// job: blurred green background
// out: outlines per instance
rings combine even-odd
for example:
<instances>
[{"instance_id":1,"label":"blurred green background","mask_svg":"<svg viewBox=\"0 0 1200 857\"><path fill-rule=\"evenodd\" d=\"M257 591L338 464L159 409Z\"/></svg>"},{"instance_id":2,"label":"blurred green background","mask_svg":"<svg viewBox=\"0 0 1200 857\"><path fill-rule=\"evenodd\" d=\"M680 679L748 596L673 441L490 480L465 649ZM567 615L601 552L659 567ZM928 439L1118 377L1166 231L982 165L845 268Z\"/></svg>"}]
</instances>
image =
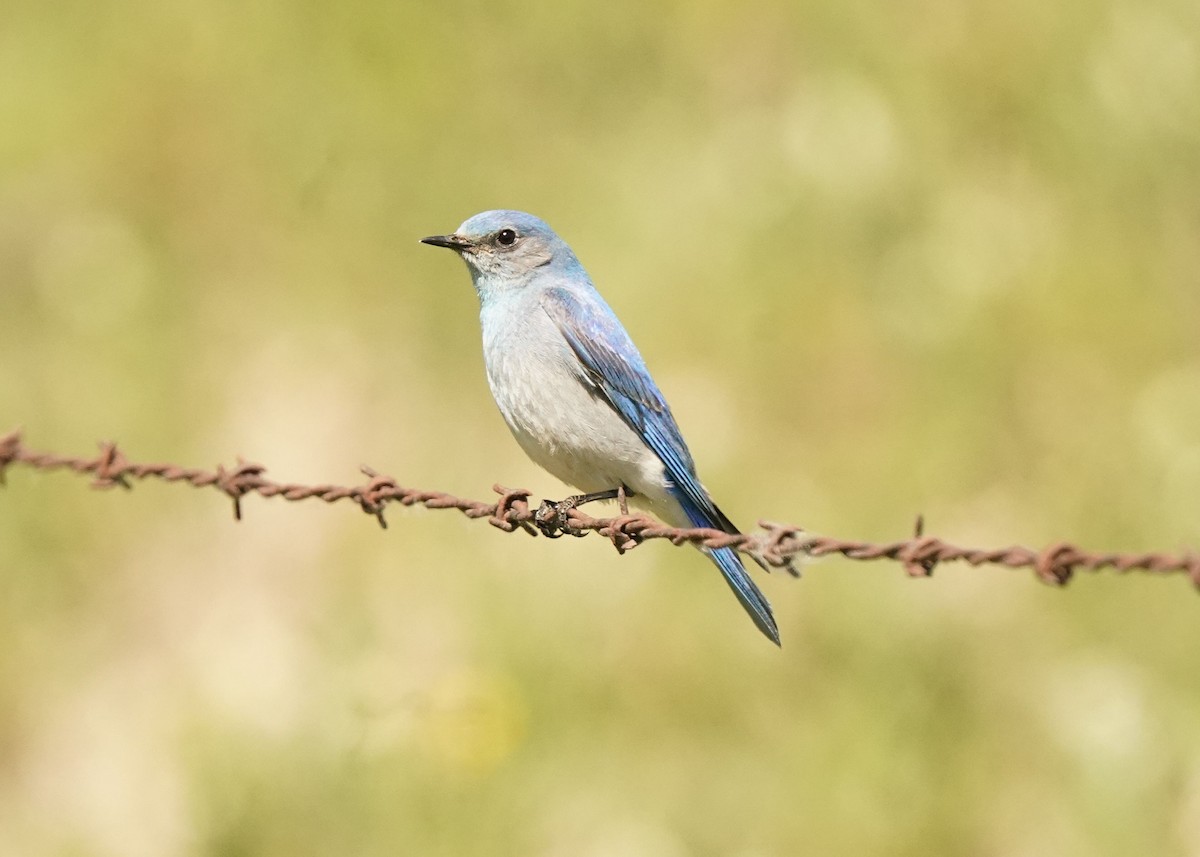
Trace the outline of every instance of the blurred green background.
<instances>
[{"instance_id":1,"label":"blurred green background","mask_svg":"<svg viewBox=\"0 0 1200 857\"><path fill-rule=\"evenodd\" d=\"M776 518L849 539L903 537L920 511L938 536L979 547L1072 540L1100 550L1177 549L1200 544L1200 12L1194 1L960 3L555 3L37 2L6 0L0 51L0 432L20 425L31 448L86 454L113 438L131 458L210 467L246 455L281 480L354 483L364 462L411 485L485 498L496 480L559 498L566 490L525 460L494 409L482 373L475 297L461 262L416 242L488 207L520 207L545 217L574 247L642 350L674 408L708 485L735 521ZM393 508L386 533L351 506L248 500L238 526L220 495L160 484L96 493L81 479L14 468L0 497L0 853L7 855L1069 855L1200 855L1200 597L1182 578L1087 576L1056 592L1024 572L943 567L931 581L909 581L897 566L821 561L800 581L764 579L785 639L782 653L761 638L701 556L654 542L620 558L605 542L510 537L459 515Z\"/></svg>"}]
</instances>

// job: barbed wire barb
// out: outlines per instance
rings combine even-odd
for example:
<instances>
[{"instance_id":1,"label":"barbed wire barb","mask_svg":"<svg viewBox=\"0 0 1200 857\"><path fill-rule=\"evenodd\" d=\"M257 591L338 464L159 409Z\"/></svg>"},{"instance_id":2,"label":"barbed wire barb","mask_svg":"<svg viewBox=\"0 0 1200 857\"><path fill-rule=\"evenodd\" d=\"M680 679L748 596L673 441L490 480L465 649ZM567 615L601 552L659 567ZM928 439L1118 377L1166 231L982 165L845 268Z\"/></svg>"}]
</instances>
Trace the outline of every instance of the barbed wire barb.
<instances>
[{"instance_id":1,"label":"barbed wire barb","mask_svg":"<svg viewBox=\"0 0 1200 857\"><path fill-rule=\"evenodd\" d=\"M498 497L494 502L465 499L448 493L408 488L364 465L360 469L368 481L357 486L281 484L266 477L267 467L238 457L236 467L206 470L169 464L144 464L130 461L113 442L103 442L93 459L28 450L18 429L0 437L0 486L6 485L7 469L15 464L46 471L64 470L91 477L92 488L133 488L132 480L152 479L218 489L232 501L235 520L242 521L242 499L251 494L294 502L314 498L330 503L349 499L386 529L385 507L392 502L431 509L455 509L472 519L482 518L503 532L525 531L529 536L596 533L611 542L619 554L654 539L712 549L730 547L771 567L792 571L793 558L838 555L853 561L893 560L912 577L930 577L938 565L949 562L1031 569L1040 581L1064 587L1079 570L1186 575L1200 589L1200 554L1194 551L1134 553L1092 552L1063 541L1038 550L1018 545L996 549L966 548L924 534L924 516L916 516L911 538L880 544L815 535L796 525L762 520L757 533L731 534L707 528L674 528L648 516L632 514L597 519L574 507L558 519L548 520L530 505L531 491L496 484L491 487Z\"/></svg>"}]
</instances>

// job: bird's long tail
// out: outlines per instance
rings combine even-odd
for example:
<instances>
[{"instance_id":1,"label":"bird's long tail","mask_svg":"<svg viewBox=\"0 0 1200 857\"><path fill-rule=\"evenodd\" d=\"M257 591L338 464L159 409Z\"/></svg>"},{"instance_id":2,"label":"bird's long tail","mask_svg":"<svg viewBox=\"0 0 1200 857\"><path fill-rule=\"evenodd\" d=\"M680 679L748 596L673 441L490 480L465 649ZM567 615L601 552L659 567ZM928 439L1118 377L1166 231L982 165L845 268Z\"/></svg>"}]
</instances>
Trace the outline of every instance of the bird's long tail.
<instances>
[{"instance_id":1,"label":"bird's long tail","mask_svg":"<svg viewBox=\"0 0 1200 857\"><path fill-rule=\"evenodd\" d=\"M760 631L777 646L781 645L778 628L769 603L748 574L738 553L731 548L706 549L705 552L719 568L728 585ZM693 526L719 529L734 534L739 533L736 527L714 504L708 509L700 509L686 498L680 498L682 509Z\"/></svg>"},{"instance_id":2,"label":"bird's long tail","mask_svg":"<svg viewBox=\"0 0 1200 857\"><path fill-rule=\"evenodd\" d=\"M728 585L760 631L779 647L781 644L778 628L769 603L750 577L737 553L731 547L705 551L719 568Z\"/></svg>"}]
</instances>

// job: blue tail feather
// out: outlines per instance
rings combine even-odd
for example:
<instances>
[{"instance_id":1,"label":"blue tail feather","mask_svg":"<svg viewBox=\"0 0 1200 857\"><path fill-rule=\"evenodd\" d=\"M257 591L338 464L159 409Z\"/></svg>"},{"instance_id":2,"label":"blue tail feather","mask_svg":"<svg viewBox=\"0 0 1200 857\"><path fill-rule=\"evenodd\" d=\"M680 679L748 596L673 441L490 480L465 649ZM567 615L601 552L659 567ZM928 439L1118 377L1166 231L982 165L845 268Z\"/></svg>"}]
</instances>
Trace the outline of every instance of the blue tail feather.
<instances>
[{"instance_id":1,"label":"blue tail feather","mask_svg":"<svg viewBox=\"0 0 1200 857\"><path fill-rule=\"evenodd\" d=\"M722 548L707 552L722 573L729 586L761 632L777 645L781 645L778 628L769 603L751 579L738 554L732 548Z\"/></svg>"},{"instance_id":2,"label":"blue tail feather","mask_svg":"<svg viewBox=\"0 0 1200 857\"><path fill-rule=\"evenodd\" d=\"M730 547L704 551L720 570L728 585L760 631L777 646L781 646L778 628L769 603L748 574L738 553ZM735 534L739 531L726 516L709 500L707 509L697 508L686 495L677 496L688 518L694 526L712 528Z\"/></svg>"}]
</instances>

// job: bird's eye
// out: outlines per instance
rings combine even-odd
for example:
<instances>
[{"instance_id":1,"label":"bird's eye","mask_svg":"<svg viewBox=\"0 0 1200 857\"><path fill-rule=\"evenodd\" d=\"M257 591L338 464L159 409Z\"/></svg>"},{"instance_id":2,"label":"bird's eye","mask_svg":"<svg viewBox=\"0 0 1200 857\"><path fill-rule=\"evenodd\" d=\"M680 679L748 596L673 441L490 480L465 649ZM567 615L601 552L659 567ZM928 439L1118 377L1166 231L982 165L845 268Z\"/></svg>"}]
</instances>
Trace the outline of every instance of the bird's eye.
<instances>
[{"instance_id":1,"label":"bird's eye","mask_svg":"<svg viewBox=\"0 0 1200 857\"><path fill-rule=\"evenodd\" d=\"M514 244L517 238L517 233L512 229L502 229L496 234L496 242L503 246L510 246Z\"/></svg>"}]
</instances>

